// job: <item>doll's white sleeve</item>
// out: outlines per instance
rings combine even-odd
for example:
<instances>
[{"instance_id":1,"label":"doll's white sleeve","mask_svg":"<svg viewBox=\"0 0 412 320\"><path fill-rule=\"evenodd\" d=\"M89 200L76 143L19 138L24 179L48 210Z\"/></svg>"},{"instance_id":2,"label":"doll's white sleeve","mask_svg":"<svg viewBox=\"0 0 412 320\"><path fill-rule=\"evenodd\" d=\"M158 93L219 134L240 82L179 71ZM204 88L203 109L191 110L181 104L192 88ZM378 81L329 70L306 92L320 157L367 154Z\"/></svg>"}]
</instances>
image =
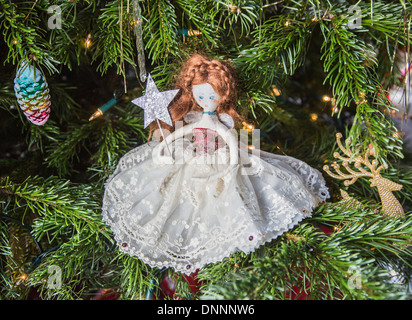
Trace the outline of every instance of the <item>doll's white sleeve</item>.
<instances>
[{"instance_id":1,"label":"doll's white sleeve","mask_svg":"<svg viewBox=\"0 0 412 320\"><path fill-rule=\"evenodd\" d=\"M228 114L224 113L220 113L219 115L219 119L228 129L232 129L234 126L234 121L232 117Z\"/></svg>"}]
</instances>

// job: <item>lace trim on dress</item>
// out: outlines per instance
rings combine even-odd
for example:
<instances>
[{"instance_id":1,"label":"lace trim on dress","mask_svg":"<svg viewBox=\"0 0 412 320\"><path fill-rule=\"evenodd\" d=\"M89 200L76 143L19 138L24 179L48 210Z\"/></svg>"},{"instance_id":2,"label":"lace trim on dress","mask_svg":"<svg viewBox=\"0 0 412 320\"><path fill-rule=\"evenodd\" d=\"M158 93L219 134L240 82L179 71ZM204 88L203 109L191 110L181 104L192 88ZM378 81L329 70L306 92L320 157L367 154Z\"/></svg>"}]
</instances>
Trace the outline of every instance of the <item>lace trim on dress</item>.
<instances>
[{"instance_id":1,"label":"lace trim on dress","mask_svg":"<svg viewBox=\"0 0 412 320\"><path fill-rule=\"evenodd\" d=\"M261 153L265 156L262 157L266 162L274 164L277 161L282 161L286 163L303 177L305 178L305 184L308 189L315 194L319 201L319 202L323 202L330 197L330 195L324 179L321 173L317 169L313 168L304 162L299 160L292 157L286 156L275 155L264 152Z\"/></svg>"},{"instance_id":2,"label":"lace trim on dress","mask_svg":"<svg viewBox=\"0 0 412 320\"><path fill-rule=\"evenodd\" d=\"M275 239L310 215L317 203L327 198L329 194L320 172L301 161L290 157L269 154L262 157L249 157L247 170L242 164L238 169L212 179L207 178L212 174L220 171L213 161L227 153L227 147L222 147L212 154L201 155L212 158L212 164L199 166L195 160L180 164L156 166L151 159L151 153L157 142L142 145L132 150L122 157L117 168L107 181L103 201L102 216L104 221L111 226L120 251L138 257L153 268L172 267L178 272L189 274L209 263L216 263L240 250L246 253L252 252L260 246ZM193 142L192 149L197 146Z\"/></svg>"},{"instance_id":3,"label":"lace trim on dress","mask_svg":"<svg viewBox=\"0 0 412 320\"><path fill-rule=\"evenodd\" d=\"M305 214L292 209L290 205L286 204L280 208L274 207L268 211L271 223L261 232L247 233L248 228L246 223L240 223L229 230L223 230L218 227L208 230L203 230L203 236L193 238L189 245L182 246L183 239L179 237L176 242L170 243L167 233L162 232L159 228L152 226L135 230L131 230L125 221L120 224L121 228L114 228L115 239L119 246L120 251L138 257L152 268L172 267L177 272L189 274L203 267L207 264L221 261L240 249L247 254L255 250L262 245L275 239L282 234L293 227L310 214L309 211ZM113 223L105 205L103 211L104 222ZM123 215L128 211L130 205L124 204L116 214ZM248 211L244 206L237 214L244 217ZM152 249L146 252L142 249L152 245ZM197 247L200 243L204 243L201 247ZM180 222L174 222L175 226ZM157 259L163 256L163 260ZM190 227L186 224L186 228Z\"/></svg>"}]
</instances>

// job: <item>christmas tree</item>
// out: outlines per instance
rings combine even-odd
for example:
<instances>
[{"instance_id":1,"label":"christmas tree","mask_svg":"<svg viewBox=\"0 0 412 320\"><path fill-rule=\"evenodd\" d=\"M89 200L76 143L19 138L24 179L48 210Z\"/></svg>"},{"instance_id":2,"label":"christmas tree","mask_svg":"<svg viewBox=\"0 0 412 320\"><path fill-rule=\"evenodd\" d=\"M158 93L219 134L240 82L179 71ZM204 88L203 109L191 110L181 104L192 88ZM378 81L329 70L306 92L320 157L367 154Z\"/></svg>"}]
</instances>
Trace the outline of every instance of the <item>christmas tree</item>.
<instances>
[{"instance_id":1,"label":"christmas tree","mask_svg":"<svg viewBox=\"0 0 412 320\"><path fill-rule=\"evenodd\" d=\"M411 297L412 184L410 130L410 51L412 2L408 0L391 1L265 0L212 0L18 1L0 0L1 59L0 86L1 142L0 165L0 275L0 298L5 299L152 299L156 298L205 299L402 299ZM218 263L208 265L190 277L168 270L151 268L136 257L119 252L110 228L102 219L102 200L105 183L123 154L149 140L149 130L144 128L144 111L130 101L144 94L146 80L149 72L161 91L172 89L180 67L195 52L230 62L236 71L239 82L239 109L245 130L260 130L260 145L250 147L301 159L321 171L332 196L296 227L250 254L238 252Z\"/></svg>"}]
</instances>

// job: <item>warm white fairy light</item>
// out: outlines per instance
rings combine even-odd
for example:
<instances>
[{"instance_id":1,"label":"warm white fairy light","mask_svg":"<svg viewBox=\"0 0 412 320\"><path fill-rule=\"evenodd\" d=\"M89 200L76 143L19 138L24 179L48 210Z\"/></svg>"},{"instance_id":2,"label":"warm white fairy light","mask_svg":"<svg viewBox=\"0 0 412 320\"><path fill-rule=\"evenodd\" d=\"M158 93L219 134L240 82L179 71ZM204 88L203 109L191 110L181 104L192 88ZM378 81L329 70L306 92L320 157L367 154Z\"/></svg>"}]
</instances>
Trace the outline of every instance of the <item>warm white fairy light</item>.
<instances>
[{"instance_id":1,"label":"warm white fairy light","mask_svg":"<svg viewBox=\"0 0 412 320\"><path fill-rule=\"evenodd\" d=\"M246 122L242 122L243 126L243 129L245 129L249 131L249 132L253 130L254 130L254 126L253 125Z\"/></svg>"},{"instance_id":2,"label":"warm white fairy light","mask_svg":"<svg viewBox=\"0 0 412 320\"><path fill-rule=\"evenodd\" d=\"M278 88L274 87L273 86L272 90L275 95L275 96L279 96L280 94L280 92Z\"/></svg>"},{"instance_id":3,"label":"warm white fairy light","mask_svg":"<svg viewBox=\"0 0 412 320\"><path fill-rule=\"evenodd\" d=\"M138 25L141 23L141 19L137 19L139 20L131 20L130 23L131 26Z\"/></svg>"},{"instance_id":4,"label":"warm white fairy light","mask_svg":"<svg viewBox=\"0 0 412 320\"><path fill-rule=\"evenodd\" d=\"M392 137L397 138L397 139L401 138L401 134L397 131L398 132L394 132L392 135Z\"/></svg>"},{"instance_id":5,"label":"warm white fairy light","mask_svg":"<svg viewBox=\"0 0 412 320\"><path fill-rule=\"evenodd\" d=\"M88 47L89 49L92 43L91 38L91 34L88 34L88 35L84 41L84 47L88 49Z\"/></svg>"},{"instance_id":6,"label":"warm white fairy light","mask_svg":"<svg viewBox=\"0 0 412 320\"><path fill-rule=\"evenodd\" d=\"M368 101L365 99L365 93L363 92L359 92L359 95L361 99L362 100L356 101L356 104L359 104L357 105L365 103Z\"/></svg>"},{"instance_id":7,"label":"warm white fairy light","mask_svg":"<svg viewBox=\"0 0 412 320\"><path fill-rule=\"evenodd\" d=\"M313 122L317 121L318 117L319 116L315 113L311 113L310 116L311 121L313 121Z\"/></svg>"},{"instance_id":8,"label":"warm white fairy light","mask_svg":"<svg viewBox=\"0 0 412 320\"><path fill-rule=\"evenodd\" d=\"M25 282L28 276L28 275L24 273L20 275L16 278L16 282L15 285L18 286L22 283Z\"/></svg>"},{"instance_id":9,"label":"warm white fairy light","mask_svg":"<svg viewBox=\"0 0 412 320\"><path fill-rule=\"evenodd\" d=\"M331 100L331 99L328 95L324 95L322 99L324 102L327 102Z\"/></svg>"}]
</instances>

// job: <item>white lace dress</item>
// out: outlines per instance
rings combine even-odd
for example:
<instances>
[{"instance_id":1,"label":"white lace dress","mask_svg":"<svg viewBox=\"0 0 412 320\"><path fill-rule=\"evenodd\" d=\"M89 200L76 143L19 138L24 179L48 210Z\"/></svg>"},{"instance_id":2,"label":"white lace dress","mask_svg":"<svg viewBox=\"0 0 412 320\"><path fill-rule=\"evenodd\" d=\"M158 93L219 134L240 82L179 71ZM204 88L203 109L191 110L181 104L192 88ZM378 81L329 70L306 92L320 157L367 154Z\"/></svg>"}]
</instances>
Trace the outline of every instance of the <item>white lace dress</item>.
<instances>
[{"instance_id":1,"label":"white lace dress","mask_svg":"<svg viewBox=\"0 0 412 320\"><path fill-rule=\"evenodd\" d=\"M175 160L174 164L155 164L152 158L152 150L159 143L150 142L133 149L121 158L115 171L106 182L103 204L103 218L111 228L121 251L139 258L152 267L172 267L178 272L189 274L201 268L206 264L218 262L238 250L248 253L292 228L303 219L310 216L313 208L330 196L324 180L320 172L301 161L291 157L262 152L260 157L239 148L239 165L229 166L227 159L229 153L227 145L219 147L216 132L207 129L197 128L193 130L194 138L188 137L180 139L171 147Z\"/></svg>"}]
</instances>

